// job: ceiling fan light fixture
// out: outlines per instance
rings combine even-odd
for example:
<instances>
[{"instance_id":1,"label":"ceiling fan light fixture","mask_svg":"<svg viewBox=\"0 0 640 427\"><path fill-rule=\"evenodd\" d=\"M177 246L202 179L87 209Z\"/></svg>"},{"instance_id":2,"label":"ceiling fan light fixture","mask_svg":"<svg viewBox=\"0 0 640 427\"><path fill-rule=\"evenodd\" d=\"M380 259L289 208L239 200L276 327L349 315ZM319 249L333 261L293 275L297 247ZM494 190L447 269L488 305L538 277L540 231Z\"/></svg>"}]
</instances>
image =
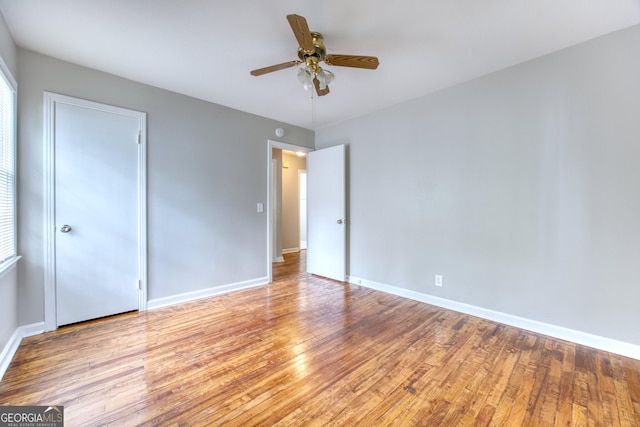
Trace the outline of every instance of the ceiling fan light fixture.
<instances>
[{"instance_id":1,"label":"ceiling fan light fixture","mask_svg":"<svg viewBox=\"0 0 640 427\"><path fill-rule=\"evenodd\" d=\"M330 93L329 85L334 79L333 73L321 68L320 63L322 62L329 66L338 66L369 69L376 69L379 64L378 58L371 56L336 54L327 54L322 34L310 31L306 19L301 15L289 14L287 20L298 43L298 57L300 59L253 70L249 73L254 76L259 76L276 71L304 64L297 72L298 79L306 91L314 89L318 96L324 96Z\"/></svg>"}]
</instances>

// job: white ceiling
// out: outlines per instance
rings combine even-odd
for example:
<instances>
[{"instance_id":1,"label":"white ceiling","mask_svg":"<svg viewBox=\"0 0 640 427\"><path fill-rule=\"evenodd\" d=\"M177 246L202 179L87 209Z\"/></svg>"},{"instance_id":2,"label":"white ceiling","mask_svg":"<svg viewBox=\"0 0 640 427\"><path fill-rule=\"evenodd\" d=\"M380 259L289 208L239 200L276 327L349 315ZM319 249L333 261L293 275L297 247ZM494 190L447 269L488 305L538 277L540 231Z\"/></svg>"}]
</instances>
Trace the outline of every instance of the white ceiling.
<instances>
[{"instance_id":1,"label":"white ceiling","mask_svg":"<svg viewBox=\"0 0 640 427\"><path fill-rule=\"evenodd\" d=\"M0 0L0 8L18 45L24 48L148 84L287 123L315 129L427 94L629 26L640 23L640 0L396 0L392 1L342 0ZM296 67L257 77L250 76L250 70L297 59L297 43L285 17L292 13L305 16L311 30L323 33L328 53L379 56L380 66L376 71L326 66L336 75L330 94L317 100L315 121L312 116L312 99L296 80Z\"/></svg>"}]
</instances>

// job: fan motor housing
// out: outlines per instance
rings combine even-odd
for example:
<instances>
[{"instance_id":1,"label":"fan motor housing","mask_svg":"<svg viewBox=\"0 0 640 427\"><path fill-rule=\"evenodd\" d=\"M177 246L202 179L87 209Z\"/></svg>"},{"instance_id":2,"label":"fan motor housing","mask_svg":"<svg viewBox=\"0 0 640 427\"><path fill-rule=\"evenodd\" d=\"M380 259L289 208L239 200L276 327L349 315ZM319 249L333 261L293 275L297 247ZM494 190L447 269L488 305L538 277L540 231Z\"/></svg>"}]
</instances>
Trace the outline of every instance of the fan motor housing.
<instances>
[{"instance_id":1,"label":"fan motor housing","mask_svg":"<svg viewBox=\"0 0 640 427\"><path fill-rule=\"evenodd\" d=\"M317 57L319 61L323 61L326 54L326 49L324 43L322 34L317 32L311 32L314 48L314 52L310 53L306 51L301 48L298 49L298 56L301 60L306 62L306 60L309 56L313 56Z\"/></svg>"}]
</instances>

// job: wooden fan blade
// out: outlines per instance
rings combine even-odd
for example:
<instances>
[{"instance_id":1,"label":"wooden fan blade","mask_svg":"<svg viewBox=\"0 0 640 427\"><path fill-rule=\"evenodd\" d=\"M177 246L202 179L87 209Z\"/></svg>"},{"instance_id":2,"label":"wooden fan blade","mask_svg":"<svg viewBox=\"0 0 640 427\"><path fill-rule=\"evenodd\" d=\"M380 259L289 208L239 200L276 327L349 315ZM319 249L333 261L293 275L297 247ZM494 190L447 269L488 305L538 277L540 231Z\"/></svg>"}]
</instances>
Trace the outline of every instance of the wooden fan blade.
<instances>
[{"instance_id":1,"label":"wooden fan blade","mask_svg":"<svg viewBox=\"0 0 640 427\"><path fill-rule=\"evenodd\" d=\"M259 76L268 73L288 68L295 66L302 62L298 60L291 61L258 69L250 71L250 74L254 76Z\"/></svg>"},{"instance_id":2,"label":"wooden fan blade","mask_svg":"<svg viewBox=\"0 0 640 427\"><path fill-rule=\"evenodd\" d=\"M291 27L300 47L305 51L310 53L316 51L313 43L313 39L306 20L304 17L297 15L293 14L291 15L287 15L287 19Z\"/></svg>"},{"instance_id":3,"label":"wooden fan blade","mask_svg":"<svg viewBox=\"0 0 640 427\"><path fill-rule=\"evenodd\" d=\"M341 55L343 54L329 54L325 56L324 61L327 65L338 66L342 66L359 68L370 69L376 69L379 64L378 58L373 56Z\"/></svg>"},{"instance_id":4,"label":"wooden fan blade","mask_svg":"<svg viewBox=\"0 0 640 427\"><path fill-rule=\"evenodd\" d=\"M316 93L319 95L317 96L322 96L327 95L330 91L329 86L325 86L327 87L324 89L320 89L320 83L318 79L316 78L314 78L313 82L315 87Z\"/></svg>"}]
</instances>

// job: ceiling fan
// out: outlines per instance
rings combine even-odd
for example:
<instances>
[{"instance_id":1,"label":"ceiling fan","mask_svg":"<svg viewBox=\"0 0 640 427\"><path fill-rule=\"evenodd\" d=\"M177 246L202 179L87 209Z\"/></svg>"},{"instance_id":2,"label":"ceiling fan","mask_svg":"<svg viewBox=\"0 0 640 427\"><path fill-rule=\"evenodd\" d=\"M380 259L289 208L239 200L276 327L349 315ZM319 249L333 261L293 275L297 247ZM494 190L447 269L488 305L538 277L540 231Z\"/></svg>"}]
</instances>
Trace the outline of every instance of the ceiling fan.
<instances>
[{"instance_id":1,"label":"ceiling fan","mask_svg":"<svg viewBox=\"0 0 640 427\"><path fill-rule=\"evenodd\" d=\"M373 56L365 56L338 54L327 54L322 34L310 31L306 19L302 16L291 14L286 17L299 44L298 53L299 59L250 71L250 75L257 76L303 64L306 64L298 72L298 78L307 91L313 86L318 96L323 96L329 93L329 84L335 76L330 71L322 69L319 64L323 61L326 65L335 66L342 66L367 69L376 69L379 64L378 58Z\"/></svg>"}]
</instances>

